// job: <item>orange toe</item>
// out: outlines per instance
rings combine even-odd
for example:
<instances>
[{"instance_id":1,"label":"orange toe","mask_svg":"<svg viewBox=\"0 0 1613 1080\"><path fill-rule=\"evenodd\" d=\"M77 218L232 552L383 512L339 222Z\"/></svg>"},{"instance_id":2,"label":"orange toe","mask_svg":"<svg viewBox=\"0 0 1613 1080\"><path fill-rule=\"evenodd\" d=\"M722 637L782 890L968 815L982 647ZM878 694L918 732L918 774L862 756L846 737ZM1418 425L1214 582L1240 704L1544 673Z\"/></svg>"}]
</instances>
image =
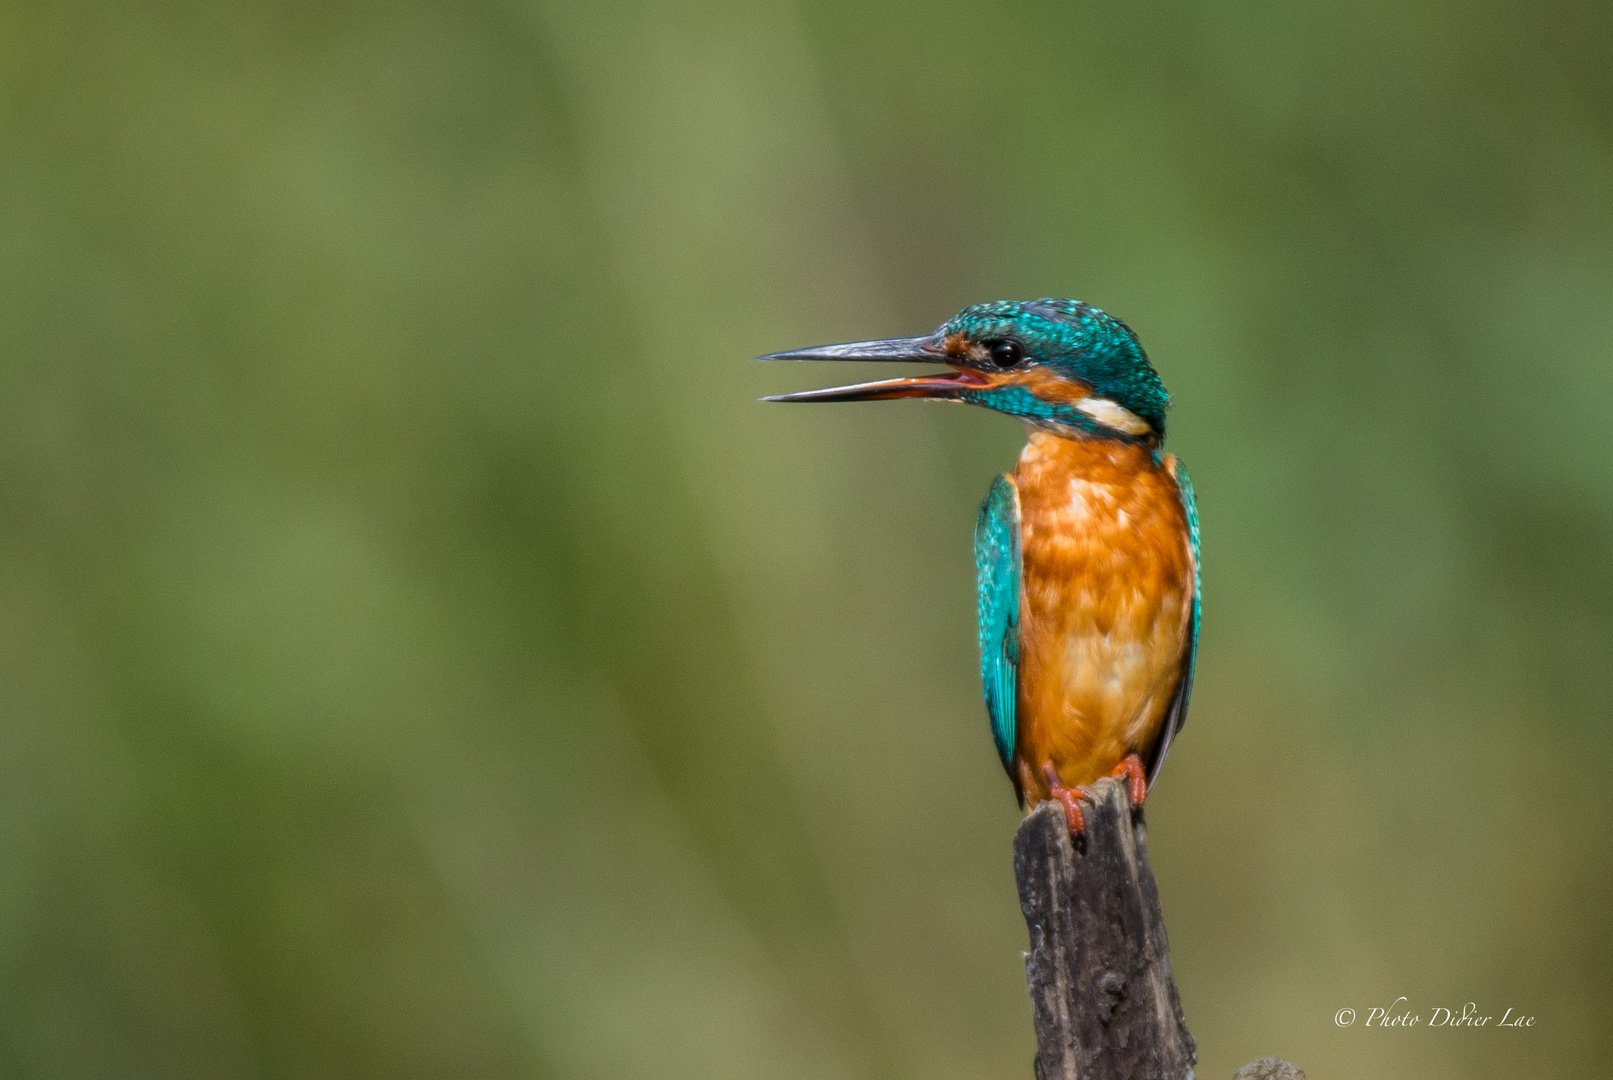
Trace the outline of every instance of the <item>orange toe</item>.
<instances>
[{"instance_id":1,"label":"orange toe","mask_svg":"<svg viewBox=\"0 0 1613 1080\"><path fill-rule=\"evenodd\" d=\"M1065 808L1068 826L1072 837L1085 832L1085 820L1081 802L1090 798L1084 788L1079 787L1071 788L1063 784L1052 764L1048 763L1043 765L1043 774L1049 785L1051 797L1059 801Z\"/></svg>"},{"instance_id":2,"label":"orange toe","mask_svg":"<svg viewBox=\"0 0 1613 1080\"><path fill-rule=\"evenodd\" d=\"M1138 754L1132 753L1122 760L1111 775L1117 778L1126 778L1128 782L1128 793L1132 806L1138 808L1143 807L1147 793L1146 776Z\"/></svg>"}]
</instances>

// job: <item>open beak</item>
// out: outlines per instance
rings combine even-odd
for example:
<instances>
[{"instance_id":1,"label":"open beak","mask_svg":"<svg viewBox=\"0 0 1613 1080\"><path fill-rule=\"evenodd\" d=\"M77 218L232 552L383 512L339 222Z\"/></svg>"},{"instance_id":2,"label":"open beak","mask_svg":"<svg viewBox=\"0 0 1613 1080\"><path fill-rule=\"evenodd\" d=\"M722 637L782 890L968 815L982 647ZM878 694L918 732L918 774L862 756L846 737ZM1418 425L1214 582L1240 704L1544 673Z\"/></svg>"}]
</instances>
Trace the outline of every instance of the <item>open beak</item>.
<instances>
[{"instance_id":1,"label":"open beak","mask_svg":"<svg viewBox=\"0 0 1613 1080\"><path fill-rule=\"evenodd\" d=\"M962 390L990 385L980 374L969 369L955 367L955 371L922 377L890 379L766 397L760 400L774 402L834 402L915 398L957 400ZM769 354L755 358L763 361L796 360L856 361L941 364L956 365L936 335L891 339L824 346Z\"/></svg>"}]
</instances>

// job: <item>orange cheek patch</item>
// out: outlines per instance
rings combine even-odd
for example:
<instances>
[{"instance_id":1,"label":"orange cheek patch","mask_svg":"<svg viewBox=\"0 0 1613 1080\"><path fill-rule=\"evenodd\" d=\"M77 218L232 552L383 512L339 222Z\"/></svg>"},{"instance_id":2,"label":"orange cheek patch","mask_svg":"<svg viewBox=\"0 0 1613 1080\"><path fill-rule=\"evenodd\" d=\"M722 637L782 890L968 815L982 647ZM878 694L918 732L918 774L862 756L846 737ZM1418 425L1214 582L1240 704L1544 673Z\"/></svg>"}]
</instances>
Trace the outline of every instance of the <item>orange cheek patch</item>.
<instances>
[{"instance_id":1,"label":"orange cheek patch","mask_svg":"<svg viewBox=\"0 0 1613 1080\"><path fill-rule=\"evenodd\" d=\"M1042 401L1060 404L1072 404L1091 395L1090 387L1075 380L1057 374L1045 367L1039 365L1028 369L1005 374L1001 381L1003 385L1016 385L1022 387Z\"/></svg>"}]
</instances>

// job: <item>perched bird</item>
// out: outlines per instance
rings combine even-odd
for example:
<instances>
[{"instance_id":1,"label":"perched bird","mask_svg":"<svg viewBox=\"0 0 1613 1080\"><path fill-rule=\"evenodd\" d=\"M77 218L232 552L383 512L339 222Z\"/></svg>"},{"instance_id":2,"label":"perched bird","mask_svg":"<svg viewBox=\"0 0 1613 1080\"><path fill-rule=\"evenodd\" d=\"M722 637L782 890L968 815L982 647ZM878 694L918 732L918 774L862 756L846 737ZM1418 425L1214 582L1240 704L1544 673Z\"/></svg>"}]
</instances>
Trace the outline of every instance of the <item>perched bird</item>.
<instances>
[{"instance_id":1,"label":"perched bird","mask_svg":"<svg viewBox=\"0 0 1613 1080\"><path fill-rule=\"evenodd\" d=\"M1052 797L1064 805L1072 833L1084 831L1084 786L1105 775L1126 777L1132 804L1142 805L1187 714L1200 620L1198 520L1188 473L1173 456L1162 452L1168 394L1132 330L1118 319L1078 300L1046 299L971 305L928 336L842 344L769 354L758 359L945 363L952 371L763 398L783 402L832 402L921 398L981 405L1022 419L1028 438L1013 472L996 478L979 512L975 537L982 680L993 740L1023 808Z\"/></svg>"}]
</instances>

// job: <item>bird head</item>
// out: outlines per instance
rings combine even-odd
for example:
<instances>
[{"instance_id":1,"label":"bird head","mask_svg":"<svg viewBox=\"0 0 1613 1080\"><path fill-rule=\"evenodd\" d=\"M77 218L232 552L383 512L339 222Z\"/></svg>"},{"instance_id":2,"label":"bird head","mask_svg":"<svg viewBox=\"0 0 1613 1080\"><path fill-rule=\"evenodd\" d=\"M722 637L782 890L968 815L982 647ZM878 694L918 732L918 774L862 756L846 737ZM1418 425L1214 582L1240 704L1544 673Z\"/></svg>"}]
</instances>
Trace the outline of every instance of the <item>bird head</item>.
<instances>
[{"instance_id":1,"label":"bird head","mask_svg":"<svg viewBox=\"0 0 1613 1080\"><path fill-rule=\"evenodd\" d=\"M770 354L757 359L910 362L948 365L952 372L863 383L764 398L784 402L846 401L924 398L982 405L1067 435L1105 437L1157 446L1164 437L1168 394L1135 335L1123 322L1090 305L1069 299L1044 299L1025 302L1001 301L968 306L930 335L825 346Z\"/></svg>"}]
</instances>

